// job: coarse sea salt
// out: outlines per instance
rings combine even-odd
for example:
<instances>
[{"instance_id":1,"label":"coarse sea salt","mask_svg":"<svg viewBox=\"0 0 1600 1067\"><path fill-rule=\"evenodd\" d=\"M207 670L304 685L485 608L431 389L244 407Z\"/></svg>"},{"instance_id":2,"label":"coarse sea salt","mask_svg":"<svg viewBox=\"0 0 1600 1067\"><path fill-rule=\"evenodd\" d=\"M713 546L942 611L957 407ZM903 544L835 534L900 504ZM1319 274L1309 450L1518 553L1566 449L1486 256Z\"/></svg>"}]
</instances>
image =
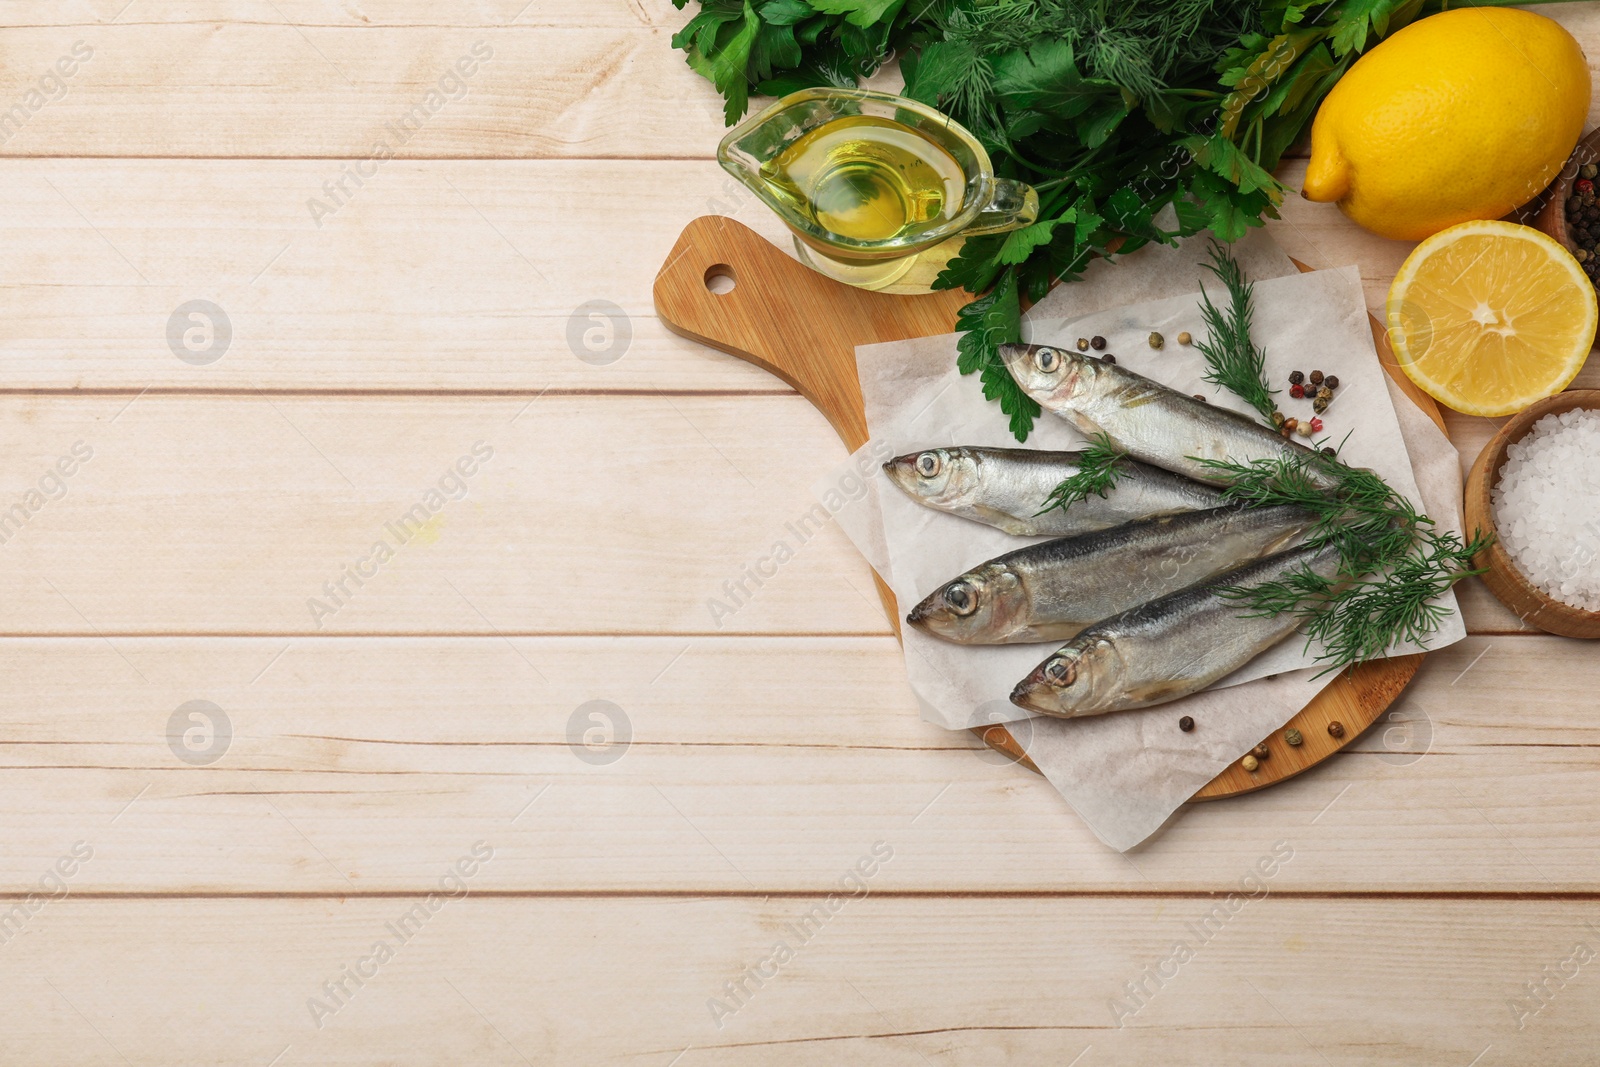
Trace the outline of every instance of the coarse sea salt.
<instances>
[{"instance_id":1,"label":"coarse sea salt","mask_svg":"<svg viewBox=\"0 0 1600 1067\"><path fill-rule=\"evenodd\" d=\"M1492 494L1493 519L1501 542L1519 571L1533 584L1564 603L1590 611L1600 611L1600 411L1573 410L1540 418L1520 440L1510 445Z\"/></svg>"}]
</instances>

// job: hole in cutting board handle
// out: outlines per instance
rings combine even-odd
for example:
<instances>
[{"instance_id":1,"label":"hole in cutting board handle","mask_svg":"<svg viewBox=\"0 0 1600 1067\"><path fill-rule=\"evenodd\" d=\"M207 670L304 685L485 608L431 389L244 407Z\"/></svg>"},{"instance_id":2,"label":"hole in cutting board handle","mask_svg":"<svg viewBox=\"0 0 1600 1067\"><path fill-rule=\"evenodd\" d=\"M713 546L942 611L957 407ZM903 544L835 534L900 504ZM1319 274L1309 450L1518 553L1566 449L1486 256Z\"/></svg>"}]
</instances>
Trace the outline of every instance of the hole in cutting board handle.
<instances>
[{"instance_id":1,"label":"hole in cutting board handle","mask_svg":"<svg viewBox=\"0 0 1600 1067\"><path fill-rule=\"evenodd\" d=\"M705 271L704 282L707 290L716 295L720 296L728 294L736 288L737 282L735 275L731 267L726 264L714 264Z\"/></svg>"}]
</instances>

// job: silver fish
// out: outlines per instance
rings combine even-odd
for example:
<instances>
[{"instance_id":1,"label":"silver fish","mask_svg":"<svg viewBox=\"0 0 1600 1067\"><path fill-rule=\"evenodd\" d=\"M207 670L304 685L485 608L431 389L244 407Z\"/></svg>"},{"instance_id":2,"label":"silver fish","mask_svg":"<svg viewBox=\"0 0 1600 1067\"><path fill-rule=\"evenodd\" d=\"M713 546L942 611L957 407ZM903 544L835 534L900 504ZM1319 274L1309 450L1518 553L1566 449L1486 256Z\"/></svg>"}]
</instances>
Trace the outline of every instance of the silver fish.
<instances>
[{"instance_id":1,"label":"silver fish","mask_svg":"<svg viewBox=\"0 0 1600 1067\"><path fill-rule=\"evenodd\" d=\"M1022 536L1065 536L1105 529L1132 520L1222 506L1222 494L1212 487L1130 459L1124 461L1115 484L1104 497L1093 495L1072 505L1037 514L1059 483L1079 471L1079 452L968 446L950 446L900 456L883 465L886 473L905 493L923 505Z\"/></svg>"},{"instance_id":2,"label":"silver fish","mask_svg":"<svg viewBox=\"0 0 1600 1067\"><path fill-rule=\"evenodd\" d=\"M1314 514L1292 506L1248 508L1228 507L1139 521L1098 532L1043 542L995 558L943 585L909 612L906 621L929 634L959 644L985 645L1067 640L1089 625L1291 545L1316 522Z\"/></svg>"},{"instance_id":3,"label":"silver fish","mask_svg":"<svg viewBox=\"0 0 1600 1067\"><path fill-rule=\"evenodd\" d=\"M1011 701L1021 707L1057 717L1080 717L1158 705L1195 693L1227 676L1295 631L1300 621L1292 611L1270 617L1249 617L1243 604L1218 594L1218 589L1269 582L1306 567L1324 577L1333 578L1339 559L1336 547L1307 545L1267 558L1114 616L1086 629L1042 663L1013 689Z\"/></svg>"},{"instance_id":4,"label":"silver fish","mask_svg":"<svg viewBox=\"0 0 1600 1067\"><path fill-rule=\"evenodd\" d=\"M1105 433L1117 447L1139 460L1211 484L1226 482L1198 460L1231 461L1244 464L1291 455L1313 456L1313 450L1283 437L1280 433L1241 414L1185 395L1117 364L1105 362L1088 354L1043 345L1005 344L998 350L1019 386L1046 409L1062 417L1086 435ZM1310 466L1311 476L1318 485L1333 486L1334 479L1316 466Z\"/></svg>"}]
</instances>

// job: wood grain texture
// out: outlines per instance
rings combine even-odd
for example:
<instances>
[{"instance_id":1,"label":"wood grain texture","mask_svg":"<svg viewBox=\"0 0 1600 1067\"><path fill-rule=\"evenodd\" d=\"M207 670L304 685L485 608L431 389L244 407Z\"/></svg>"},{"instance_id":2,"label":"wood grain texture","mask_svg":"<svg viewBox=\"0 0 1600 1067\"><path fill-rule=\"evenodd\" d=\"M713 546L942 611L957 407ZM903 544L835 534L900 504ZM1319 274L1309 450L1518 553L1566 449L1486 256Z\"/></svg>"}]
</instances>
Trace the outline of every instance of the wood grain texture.
<instances>
[{"instance_id":1,"label":"wood grain texture","mask_svg":"<svg viewBox=\"0 0 1600 1067\"><path fill-rule=\"evenodd\" d=\"M345 895L424 891L437 877L435 862L472 836L493 833L504 851L479 888L503 892L769 893L819 890L862 842L891 832L902 855L887 886L934 893L1213 891L1229 887L1261 842L1291 835L1302 855L1277 885L1293 892L1575 893L1600 883L1592 829L1600 814L1600 727L1574 688L1576 642L1554 637L1473 638L1432 655L1389 717L1317 770L1235 803L1196 805L1144 847L1125 856L1104 848L1041 779L1020 773L969 735L920 722L893 638L710 637L554 638L11 638L0 643L0 811L7 812L7 847L0 856L0 893L23 893L74 840L89 840L97 857L73 882L73 893ZM218 757L211 764L180 761L167 734L175 710L198 699L222 709L233 735L219 751L201 734L184 750ZM585 763L577 754L596 700L610 701L612 763Z\"/></svg>"},{"instance_id":2,"label":"wood grain texture","mask_svg":"<svg viewBox=\"0 0 1600 1067\"><path fill-rule=\"evenodd\" d=\"M1600 991L1583 966L1536 1013L1514 1014L1509 1000L1571 956L1576 941L1592 943L1593 902L1282 900L1269 878L1265 898L1006 900L836 898L837 909L804 940L794 933L821 896L738 899L446 900L402 942L390 929L418 900L63 901L48 905L5 951L11 968L37 978L10 990L0 1010L12 1062L59 1062L67 1041L76 1065L188 1067L214 1063L561 1064L816 1065L863 1061L890 1067L1088 1062L1136 1067L1156 1063L1404 1065L1527 1064L1573 1067L1590 1063ZM768 958L781 940L794 954L758 986L742 972ZM324 987L359 965L368 976L333 999ZM894 855L868 884L876 892L902 860L898 845ZM1180 940L1193 954L1153 978ZM1281 839L1258 841L1239 879ZM465 840L436 858L442 871L473 843ZM1149 990L1136 1012L1126 988L1131 981ZM1277 869L1292 872L1304 853L1290 840L1294 855ZM393 953L380 965L370 957L379 940ZM711 1000L738 1007L713 1019ZM733 996L725 986L742 978L746 992Z\"/></svg>"}]
</instances>

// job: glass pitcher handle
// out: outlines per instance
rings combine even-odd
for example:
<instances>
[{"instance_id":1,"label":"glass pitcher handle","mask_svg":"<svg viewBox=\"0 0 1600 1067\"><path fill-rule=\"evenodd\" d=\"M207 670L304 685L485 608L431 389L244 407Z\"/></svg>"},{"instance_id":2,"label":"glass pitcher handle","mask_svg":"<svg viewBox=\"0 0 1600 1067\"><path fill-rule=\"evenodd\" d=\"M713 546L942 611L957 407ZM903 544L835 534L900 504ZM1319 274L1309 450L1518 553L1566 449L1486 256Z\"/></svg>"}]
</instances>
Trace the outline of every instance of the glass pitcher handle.
<instances>
[{"instance_id":1,"label":"glass pitcher handle","mask_svg":"<svg viewBox=\"0 0 1600 1067\"><path fill-rule=\"evenodd\" d=\"M988 202L968 227L962 231L962 236L973 236L1010 231L1032 224L1037 219L1039 211L1039 198L1033 187L1011 179L995 178L990 180Z\"/></svg>"}]
</instances>

